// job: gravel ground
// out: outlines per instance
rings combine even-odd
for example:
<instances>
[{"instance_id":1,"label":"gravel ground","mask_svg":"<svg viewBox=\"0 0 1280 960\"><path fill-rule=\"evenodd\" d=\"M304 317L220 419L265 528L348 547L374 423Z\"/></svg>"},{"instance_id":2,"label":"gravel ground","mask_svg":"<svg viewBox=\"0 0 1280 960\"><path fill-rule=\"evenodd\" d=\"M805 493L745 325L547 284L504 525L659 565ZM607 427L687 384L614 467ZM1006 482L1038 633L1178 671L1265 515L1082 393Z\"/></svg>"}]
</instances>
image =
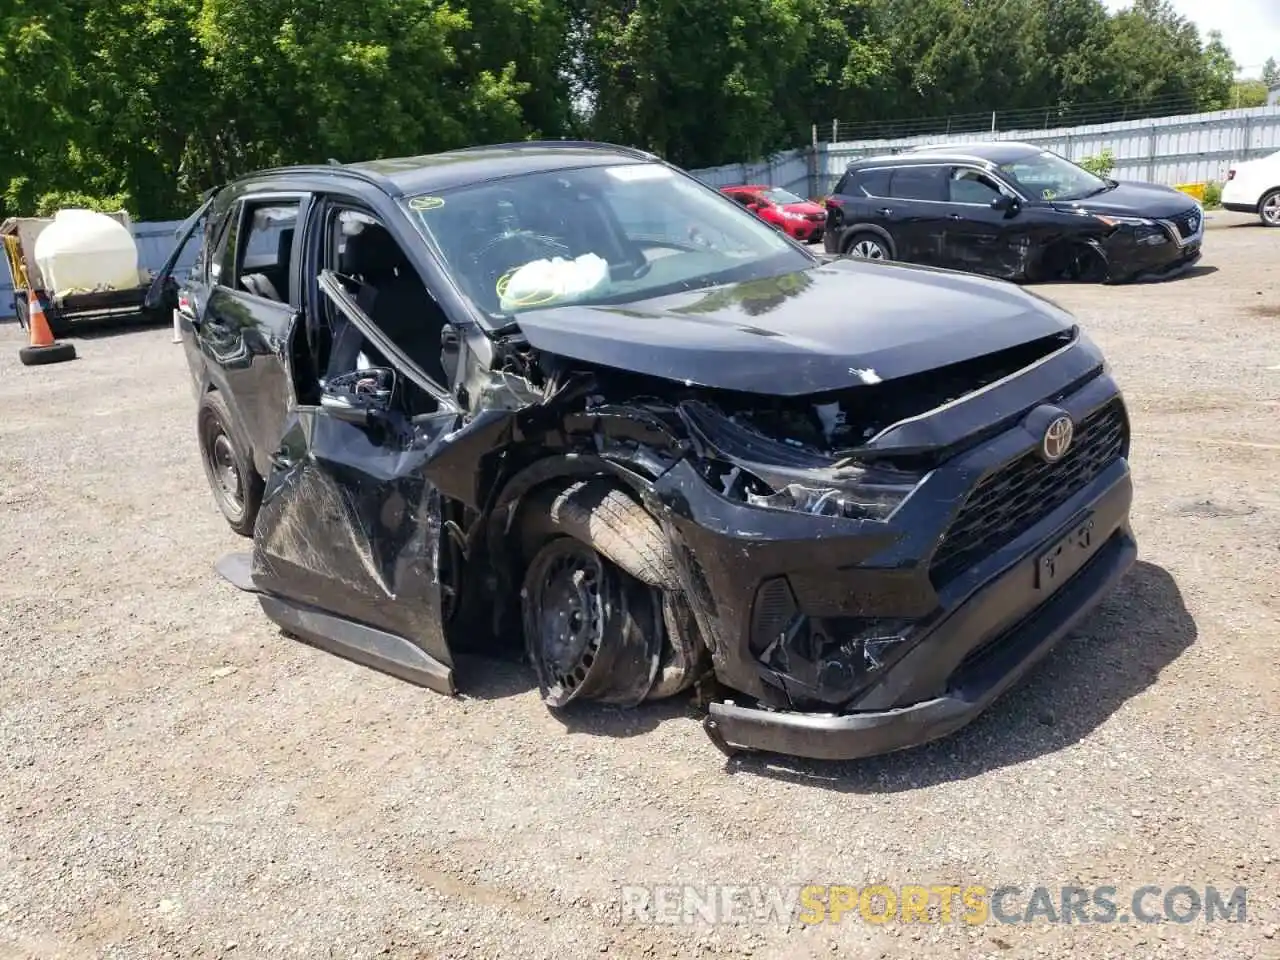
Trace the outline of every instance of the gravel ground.
<instances>
[{"instance_id":1,"label":"gravel ground","mask_svg":"<svg viewBox=\"0 0 1280 960\"><path fill-rule=\"evenodd\" d=\"M631 712L585 709L562 721L541 707L530 672L516 665L464 663L467 695L452 701L281 638L253 601L214 575L215 559L244 545L217 515L197 459L187 367L167 328L81 338L75 364L20 368L16 326L0 327L0 554L10 557L0 599L0 958L197 956L450 958L728 956L778 957L1280 957L1280 738L1280 582L1275 575L1280 539L1280 235L1228 214L1216 216L1198 270L1174 282L1114 289L1060 286L1041 290L1074 311L1106 351L1132 405L1140 565L1111 600L1024 685L951 740L885 759L841 765L722 758L684 703ZM747 884L1007 884L1051 886L1112 884L1122 908L1139 885L1248 888L1247 922L1128 924L868 924L853 914L838 925L771 922L687 926L622 922L621 884Z\"/></svg>"}]
</instances>

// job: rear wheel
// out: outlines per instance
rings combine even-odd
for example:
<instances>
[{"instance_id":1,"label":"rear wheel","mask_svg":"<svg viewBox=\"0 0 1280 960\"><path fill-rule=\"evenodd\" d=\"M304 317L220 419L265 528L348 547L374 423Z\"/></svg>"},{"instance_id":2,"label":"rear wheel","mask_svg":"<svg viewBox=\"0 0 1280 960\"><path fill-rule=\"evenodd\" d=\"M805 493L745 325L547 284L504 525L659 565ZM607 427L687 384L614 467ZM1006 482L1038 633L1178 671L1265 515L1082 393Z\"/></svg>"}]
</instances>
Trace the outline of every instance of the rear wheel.
<instances>
[{"instance_id":1,"label":"rear wheel","mask_svg":"<svg viewBox=\"0 0 1280 960\"><path fill-rule=\"evenodd\" d=\"M250 456L236 441L230 427L231 419L224 398L216 391L204 395L198 413L198 437L203 466L216 503L231 528L241 536L251 536L262 496L263 481L254 468Z\"/></svg>"},{"instance_id":2,"label":"rear wheel","mask_svg":"<svg viewBox=\"0 0 1280 960\"><path fill-rule=\"evenodd\" d=\"M850 238L846 245L846 253L853 258L876 260L887 260L891 259L888 247L884 240L876 234L868 233L859 233Z\"/></svg>"},{"instance_id":3,"label":"rear wheel","mask_svg":"<svg viewBox=\"0 0 1280 960\"><path fill-rule=\"evenodd\" d=\"M1259 213L1262 223L1268 227L1280 227L1280 188L1271 191L1262 198L1259 205Z\"/></svg>"}]
</instances>

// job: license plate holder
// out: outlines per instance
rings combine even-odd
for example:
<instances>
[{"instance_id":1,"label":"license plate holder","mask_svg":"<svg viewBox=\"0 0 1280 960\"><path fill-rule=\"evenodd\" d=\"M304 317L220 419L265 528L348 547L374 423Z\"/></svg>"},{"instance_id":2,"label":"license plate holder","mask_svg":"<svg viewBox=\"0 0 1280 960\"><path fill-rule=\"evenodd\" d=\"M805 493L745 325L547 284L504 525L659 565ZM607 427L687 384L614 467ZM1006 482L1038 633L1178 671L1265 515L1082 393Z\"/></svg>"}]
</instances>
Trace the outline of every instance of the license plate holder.
<instances>
[{"instance_id":1,"label":"license plate holder","mask_svg":"<svg viewBox=\"0 0 1280 960\"><path fill-rule=\"evenodd\" d=\"M1098 543L1093 514L1087 514L1073 521L1067 531L1036 557L1035 570L1035 589L1043 591L1054 590L1081 569L1094 553Z\"/></svg>"}]
</instances>

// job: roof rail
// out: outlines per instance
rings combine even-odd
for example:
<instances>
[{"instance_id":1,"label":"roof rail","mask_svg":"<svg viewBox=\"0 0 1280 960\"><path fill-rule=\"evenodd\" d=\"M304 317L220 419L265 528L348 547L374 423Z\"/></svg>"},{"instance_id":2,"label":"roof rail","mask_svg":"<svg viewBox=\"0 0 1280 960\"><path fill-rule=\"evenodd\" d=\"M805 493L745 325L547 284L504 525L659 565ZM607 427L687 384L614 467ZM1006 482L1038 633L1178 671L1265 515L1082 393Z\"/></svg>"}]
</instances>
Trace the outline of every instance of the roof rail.
<instances>
[{"instance_id":1,"label":"roof rail","mask_svg":"<svg viewBox=\"0 0 1280 960\"><path fill-rule=\"evenodd\" d=\"M599 141L559 139L561 140L533 140L474 145L441 152L446 153L459 153L474 152L495 149L515 149L555 147L577 149L590 149L623 153L637 158L648 159L659 159L655 154L638 148Z\"/></svg>"},{"instance_id":2,"label":"roof rail","mask_svg":"<svg viewBox=\"0 0 1280 960\"><path fill-rule=\"evenodd\" d=\"M955 151L959 153L975 146L1001 146L1024 147L1030 149L1043 149L1043 147L1023 141L996 139L975 139L948 143L941 143L919 144L906 148L904 152Z\"/></svg>"},{"instance_id":3,"label":"roof rail","mask_svg":"<svg viewBox=\"0 0 1280 960\"><path fill-rule=\"evenodd\" d=\"M962 161L982 165L991 166L995 163L988 158L967 153L962 150L946 150L942 149L930 150L922 150L909 149L896 153L889 153L857 158L849 162L848 167L852 168L856 164L865 163L898 162L927 153L934 153L942 155L949 161Z\"/></svg>"},{"instance_id":4,"label":"roof rail","mask_svg":"<svg viewBox=\"0 0 1280 960\"><path fill-rule=\"evenodd\" d=\"M342 175L352 177L390 191L394 187L389 179L377 173L349 164L342 164L331 160L324 164L307 164L277 167L254 171L246 175L245 179L256 179L285 174L307 174L323 176L331 176L340 171Z\"/></svg>"}]
</instances>

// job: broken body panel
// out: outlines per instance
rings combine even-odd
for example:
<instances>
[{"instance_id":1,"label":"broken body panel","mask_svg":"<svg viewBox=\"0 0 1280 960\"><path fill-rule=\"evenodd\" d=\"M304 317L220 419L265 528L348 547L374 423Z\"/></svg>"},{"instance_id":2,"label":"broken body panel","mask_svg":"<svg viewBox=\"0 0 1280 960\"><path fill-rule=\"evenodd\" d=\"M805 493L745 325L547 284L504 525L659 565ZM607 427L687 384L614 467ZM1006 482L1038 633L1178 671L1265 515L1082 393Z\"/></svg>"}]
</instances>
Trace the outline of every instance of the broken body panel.
<instances>
[{"instance_id":1,"label":"broken body panel","mask_svg":"<svg viewBox=\"0 0 1280 960\"><path fill-rule=\"evenodd\" d=\"M671 695L713 676L735 699L712 705L706 730L723 750L762 749L815 757L854 757L915 745L960 727L1034 663L1132 565L1127 415L1101 355L1065 314L1044 300L983 278L908 267L838 261L779 276L612 306L569 306L529 311L499 330L454 315L444 343L452 389L440 391L315 259L317 284L301 294L275 353L289 373L290 403L268 461L251 556L225 560L220 569L286 631L341 655L442 692L455 692L454 656L522 633L545 699L556 707L578 698L630 704ZM298 370L321 297L385 364L320 378L310 391ZM1076 430L1075 446L1046 459L1046 429L1066 417ZM192 353L199 389L216 388L206 343ZM431 278L441 267L424 248L412 251L418 272ZM587 642L571 619L605 618ZM254 388L241 402L277 403L272 390ZM576 540L606 562L596 566L568 545ZM559 633L545 626L551 613L566 621Z\"/></svg>"}]
</instances>

